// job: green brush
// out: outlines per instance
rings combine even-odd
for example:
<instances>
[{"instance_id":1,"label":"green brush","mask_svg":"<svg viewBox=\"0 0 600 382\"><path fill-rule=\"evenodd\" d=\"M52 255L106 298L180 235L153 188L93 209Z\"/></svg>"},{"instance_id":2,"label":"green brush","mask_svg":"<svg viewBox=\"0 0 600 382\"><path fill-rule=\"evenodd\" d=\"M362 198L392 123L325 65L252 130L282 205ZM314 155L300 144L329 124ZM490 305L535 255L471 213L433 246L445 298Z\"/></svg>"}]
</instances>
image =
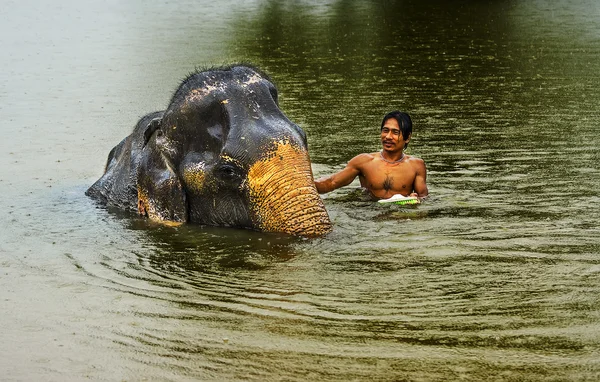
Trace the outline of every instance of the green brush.
<instances>
[{"instance_id":1,"label":"green brush","mask_svg":"<svg viewBox=\"0 0 600 382\"><path fill-rule=\"evenodd\" d=\"M400 194L396 194L390 198L386 199L379 200L378 203L387 204L408 205L420 204L420 200L416 197L412 196L404 196Z\"/></svg>"}]
</instances>

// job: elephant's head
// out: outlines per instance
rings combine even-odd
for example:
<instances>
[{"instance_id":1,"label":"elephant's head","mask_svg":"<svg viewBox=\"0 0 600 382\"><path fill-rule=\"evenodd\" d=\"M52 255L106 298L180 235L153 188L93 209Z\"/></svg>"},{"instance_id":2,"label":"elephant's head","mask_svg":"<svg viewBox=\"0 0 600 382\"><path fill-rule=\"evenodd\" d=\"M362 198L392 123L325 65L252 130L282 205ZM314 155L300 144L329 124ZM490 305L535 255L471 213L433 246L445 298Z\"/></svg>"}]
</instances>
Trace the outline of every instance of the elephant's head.
<instances>
[{"instance_id":1,"label":"elephant's head","mask_svg":"<svg viewBox=\"0 0 600 382\"><path fill-rule=\"evenodd\" d=\"M317 236L330 232L331 224L324 205L315 188L304 131L289 120L278 107L277 90L267 76L255 69L244 65L193 73L185 80L174 94L169 106L162 116L151 121L144 131L144 143L137 173L138 209L141 213L158 220L179 222L190 221L211 225L245 227L266 231L281 232L304 236Z\"/></svg>"}]
</instances>

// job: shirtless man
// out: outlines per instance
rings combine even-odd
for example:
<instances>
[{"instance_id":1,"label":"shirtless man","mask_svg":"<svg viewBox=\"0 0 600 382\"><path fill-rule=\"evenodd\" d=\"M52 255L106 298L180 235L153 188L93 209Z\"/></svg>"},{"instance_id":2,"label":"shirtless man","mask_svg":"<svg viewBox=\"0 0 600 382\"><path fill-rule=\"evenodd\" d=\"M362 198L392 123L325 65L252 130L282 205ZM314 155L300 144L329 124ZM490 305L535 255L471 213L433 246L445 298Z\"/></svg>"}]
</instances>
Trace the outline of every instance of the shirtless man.
<instances>
[{"instance_id":1,"label":"shirtless man","mask_svg":"<svg viewBox=\"0 0 600 382\"><path fill-rule=\"evenodd\" d=\"M426 183L426 168L424 160L404 154L410 140L412 132L412 122L408 114L396 110L387 114L383 119L381 127L381 140L383 148L380 152L360 154L351 159L343 170L330 176L321 178L314 182L319 193L326 193L349 184L358 176L362 187L368 190L374 199L386 199L398 194L422 198L428 195L428 189Z\"/></svg>"}]
</instances>

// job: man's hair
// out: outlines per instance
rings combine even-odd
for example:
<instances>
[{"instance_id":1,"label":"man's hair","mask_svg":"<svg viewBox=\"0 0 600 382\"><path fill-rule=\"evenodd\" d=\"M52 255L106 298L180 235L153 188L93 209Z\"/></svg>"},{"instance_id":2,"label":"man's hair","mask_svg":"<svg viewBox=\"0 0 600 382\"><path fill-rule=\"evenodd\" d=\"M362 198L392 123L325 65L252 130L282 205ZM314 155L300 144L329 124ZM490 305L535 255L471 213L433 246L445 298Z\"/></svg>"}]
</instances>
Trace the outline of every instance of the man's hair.
<instances>
[{"instance_id":1,"label":"man's hair","mask_svg":"<svg viewBox=\"0 0 600 382\"><path fill-rule=\"evenodd\" d=\"M394 118L397 122L399 126L404 140L408 139L412 132L412 121L409 115L406 113L397 110L387 113L384 117L381 124L381 130L382 130L387 120ZM406 143L404 149L409 145Z\"/></svg>"}]
</instances>

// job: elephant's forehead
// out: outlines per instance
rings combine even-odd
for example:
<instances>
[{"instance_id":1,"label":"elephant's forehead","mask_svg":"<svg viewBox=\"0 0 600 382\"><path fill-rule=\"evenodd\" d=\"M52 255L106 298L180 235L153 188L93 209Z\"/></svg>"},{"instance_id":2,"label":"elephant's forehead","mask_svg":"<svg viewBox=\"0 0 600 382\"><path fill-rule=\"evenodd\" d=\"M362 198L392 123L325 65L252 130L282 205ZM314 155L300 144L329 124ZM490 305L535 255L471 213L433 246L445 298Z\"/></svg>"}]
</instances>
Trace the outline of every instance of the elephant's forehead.
<instances>
[{"instance_id":1,"label":"elephant's forehead","mask_svg":"<svg viewBox=\"0 0 600 382\"><path fill-rule=\"evenodd\" d=\"M240 85L245 86L261 82L264 79L256 73L251 76L247 78L243 81L240 81Z\"/></svg>"},{"instance_id":2,"label":"elephant's forehead","mask_svg":"<svg viewBox=\"0 0 600 382\"><path fill-rule=\"evenodd\" d=\"M215 79L210 79L201 86L191 89L186 97L186 101L191 102L198 100L215 92L224 93L226 94L228 90L230 90L233 85L245 90L250 85L256 84L260 83L263 79L261 76L255 73L248 77L238 78L232 81L227 81Z\"/></svg>"},{"instance_id":3,"label":"elephant's forehead","mask_svg":"<svg viewBox=\"0 0 600 382\"><path fill-rule=\"evenodd\" d=\"M186 102L192 102L201 99L217 90L223 90L225 87L209 84L204 85L193 89L189 91L188 95L186 97Z\"/></svg>"}]
</instances>

